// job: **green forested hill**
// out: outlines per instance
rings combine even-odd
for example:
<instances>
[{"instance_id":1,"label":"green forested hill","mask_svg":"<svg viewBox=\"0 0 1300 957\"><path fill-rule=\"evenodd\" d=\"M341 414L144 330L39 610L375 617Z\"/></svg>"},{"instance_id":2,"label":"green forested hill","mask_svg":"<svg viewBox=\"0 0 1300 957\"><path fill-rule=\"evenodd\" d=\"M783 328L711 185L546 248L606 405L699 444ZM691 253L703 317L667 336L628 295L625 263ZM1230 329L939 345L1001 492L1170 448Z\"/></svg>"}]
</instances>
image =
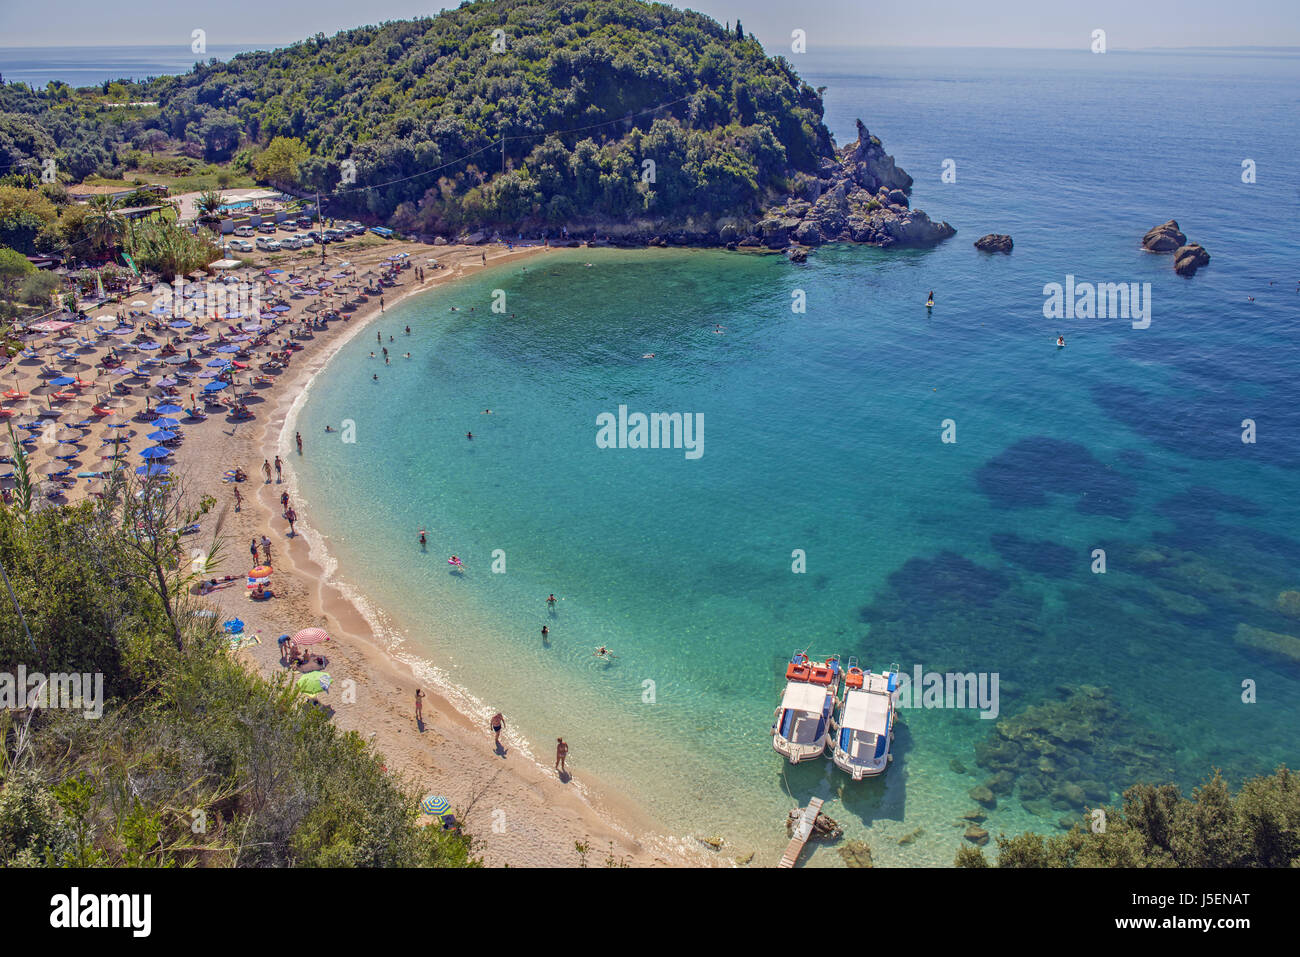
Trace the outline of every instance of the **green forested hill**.
<instances>
[{"instance_id":1,"label":"green forested hill","mask_svg":"<svg viewBox=\"0 0 1300 957\"><path fill-rule=\"evenodd\" d=\"M884 245L930 245L952 234L952 228L909 208L910 179L859 122L858 141L837 152L823 120L822 98L781 57L769 58L739 24L723 26L703 15L641 0L478 0L434 17L356 28L331 37L319 35L285 48L200 64L187 74L78 90L57 83L37 93L20 84L0 85L0 166L25 173L9 185L33 187L42 161L55 156L61 183L76 182L90 174L147 182L155 172L185 177L177 163L219 164L226 179L243 174L302 194L319 190L327 199L326 213L383 222L409 233L455 235L484 230L612 235L636 243L660 234L682 242L738 242L782 248L791 240L809 245L840 239ZM114 102L156 102L123 109ZM8 234L0 206L0 238ZM41 186L59 202L58 188Z\"/></svg>"},{"instance_id":2,"label":"green forested hill","mask_svg":"<svg viewBox=\"0 0 1300 957\"><path fill-rule=\"evenodd\" d=\"M275 52L249 54L155 82L148 95L161 101L161 125L174 138L218 124L238 128L248 141L267 143L278 137L297 139L310 151L298 169L298 184L330 193L339 188L347 159L355 163L357 187L411 177L394 185L345 193L340 204L432 232L469 224L562 223L588 218L673 217L754 211L767 191L787 189L797 173L816 175L821 159L833 154L819 96L782 60L767 59L758 43L699 14L632 0L496 0L468 4L430 19L385 24L312 39ZM501 173L500 137L506 137L506 175ZM442 171L413 176L449 162Z\"/></svg>"}]
</instances>

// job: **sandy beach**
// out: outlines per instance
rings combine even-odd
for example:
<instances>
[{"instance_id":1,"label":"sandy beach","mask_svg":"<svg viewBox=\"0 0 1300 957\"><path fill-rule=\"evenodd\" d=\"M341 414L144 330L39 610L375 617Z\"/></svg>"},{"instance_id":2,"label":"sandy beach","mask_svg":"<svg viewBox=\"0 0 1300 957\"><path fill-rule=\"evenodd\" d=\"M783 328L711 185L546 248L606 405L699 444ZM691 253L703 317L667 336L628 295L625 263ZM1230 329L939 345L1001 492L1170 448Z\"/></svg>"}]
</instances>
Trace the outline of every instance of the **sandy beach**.
<instances>
[{"instance_id":1,"label":"sandy beach","mask_svg":"<svg viewBox=\"0 0 1300 957\"><path fill-rule=\"evenodd\" d=\"M223 621L238 616L258 642L237 652L266 674L285 672L275 639L311 626L326 629L332 640L314 649L326 655L335 686L319 700L331 707L337 727L360 734L383 754L389 771L412 779L420 793L445 796L476 840L476 853L492 866L654 866L710 863L710 855L668 835L631 801L578 770L563 778L552 768L554 742L527 742L537 761L520 748L505 714L504 754L496 751L486 718L496 709L486 700L487 714L468 713L469 695L441 695L414 671L437 667L349 601L345 568L334 577L325 541L303 514L292 537L281 509L280 495L287 490L294 504L296 447L292 417L311 380L342 346L382 313L378 296L356 308L349 321L336 320L299 343L305 347L249 401L250 419L234 422L224 415L180 422L184 437L172 464L190 498L209 494L218 500L193 543L205 548L218 521L225 544L213 576L238 575L232 583L195 600L212 606ZM330 252L334 265L343 257L359 273L398 253L409 253L410 263L383 292L384 310L409 296L521 258L549 254L545 247L463 246L432 247L410 243L391 242ZM244 585L249 540L265 535L272 543L274 599L250 601ZM114 413L133 422L132 452L150 443L136 436L149 431L142 396L119 399ZM272 263L292 273L319 263L319 252L307 251ZM239 484L243 508L235 510L234 482L223 482L223 472L238 467L249 477ZM37 470L58 465L47 445L38 444L30 459ZM263 481L262 462L283 459L283 481ZM414 719L414 690L425 691L423 728ZM299 321L308 302L295 302L285 320ZM95 487L80 481L67 498L79 498ZM304 456L324 437L304 434ZM82 359L98 371L99 351ZM102 378L84 394L104 394ZM569 741L579 766L582 742ZM93 428L82 445L93 445L98 435ZM434 257L444 268L426 268ZM414 266L426 270L422 282Z\"/></svg>"}]
</instances>

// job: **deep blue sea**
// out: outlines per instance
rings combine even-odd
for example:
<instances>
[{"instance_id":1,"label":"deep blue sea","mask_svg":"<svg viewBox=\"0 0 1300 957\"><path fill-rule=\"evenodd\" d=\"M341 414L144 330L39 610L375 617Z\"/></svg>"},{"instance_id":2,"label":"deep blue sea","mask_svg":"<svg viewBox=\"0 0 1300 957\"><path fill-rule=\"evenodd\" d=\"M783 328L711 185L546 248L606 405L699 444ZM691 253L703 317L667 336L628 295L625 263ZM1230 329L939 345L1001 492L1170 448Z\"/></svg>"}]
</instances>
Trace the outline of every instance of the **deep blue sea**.
<instances>
[{"instance_id":1,"label":"deep blue sea","mask_svg":"<svg viewBox=\"0 0 1300 957\"><path fill-rule=\"evenodd\" d=\"M785 844L784 812L815 794L879 864L950 864L984 786L988 832L1057 831L1138 780L1171 780L1189 789L1217 767L1232 781L1298 760L1300 661L1261 648L1300 631L1277 597L1300 586L1300 405L1296 384L1300 265L1294 234L1300 206L1300 59L1296 55L861 49L790 58L825 95L828 125L843 144L859 116L915 180L912 204L958 227L956 237L928 252L827 246L796 266L777 256L675 250L549 252L403 303L346 346L312 387L296 422L309 443L297 467L306 521L327 538L341 577L367 594L406 654L506 717L544 759L556 734L569 740L577 785L594 777L633 796L674 836L722 836L725 854L773 864ZM788 768L769 745L784 659L800 649L857 656L872 667L999 675L998 719L955 708L905 711L884 778L853 784L827 762ZM705 452L597 448L598 414L629 411L703 413ZM1150 284L1150 327L1119 319L1044 319L1044 285L1077 282ZM1214 258L1190 280L1138 246L1144 232L1171 217ZM1011 256L980 254L971 243L990 231L1014 236ZM817 847L809 865L842 866L835 847ZM369 359L378 328L395 359ZM349 422L355 443L322 431Z\"/></svg>"},{"instance_id":2,"label":"deep blue sea","mask_svg":"<svg viewBox=\"0 0 1300 957\"><path fill-rule=\"evenodd\" d=\"M174 45L37 47L0 47L0 74L6 82L23 82L40 89L52 81L60 81L75 87L91 86L114 80L143 80L154 77L189 72L198 61L206 62L210 59L226 60L241 52L269 48L265 45L211 44L201 53L195 53L189 36Z\"/></svg>"}]
</instances>

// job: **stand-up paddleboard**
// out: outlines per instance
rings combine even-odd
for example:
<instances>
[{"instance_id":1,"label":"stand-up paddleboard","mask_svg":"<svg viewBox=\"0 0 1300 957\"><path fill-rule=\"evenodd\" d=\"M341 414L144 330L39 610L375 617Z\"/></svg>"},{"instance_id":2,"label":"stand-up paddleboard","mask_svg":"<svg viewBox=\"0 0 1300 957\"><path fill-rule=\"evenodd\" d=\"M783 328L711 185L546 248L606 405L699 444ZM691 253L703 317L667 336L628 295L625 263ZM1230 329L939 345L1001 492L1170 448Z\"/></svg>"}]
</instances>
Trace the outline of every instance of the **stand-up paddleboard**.
<instances>
[{"instance_id":1,"label":"stand-up paddleboard","mask_svg":"<svg viewBox=\"0 0 1300 957\"><path fill-rule=\"evenodd\" d=\"M931 299L926 302L926 308L932 308L934 305L934 301Z\"/></svg>"}]
</instances>

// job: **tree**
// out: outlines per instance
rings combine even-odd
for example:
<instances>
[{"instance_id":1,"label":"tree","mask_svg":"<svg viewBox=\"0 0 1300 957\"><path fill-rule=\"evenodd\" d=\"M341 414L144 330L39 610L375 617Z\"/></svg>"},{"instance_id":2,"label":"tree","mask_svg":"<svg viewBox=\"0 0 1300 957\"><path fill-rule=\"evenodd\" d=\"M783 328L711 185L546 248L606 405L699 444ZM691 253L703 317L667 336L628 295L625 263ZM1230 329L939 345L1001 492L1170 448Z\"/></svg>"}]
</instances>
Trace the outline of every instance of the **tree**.
<instances>
[{"instance_id":1,"label":"tree","mask_svg":"<svg viewBox=\"0 0 1300 957\"><path fill-rule=\"evenodd\" d=\"M310 153L299 139L277 136L254 161L254 167L259 177L278 185L293 185L297 181L299 169Z\"/></svg>"},{"instance_id":2,"label":"tree","mask_svg":"<svg viewBox=\"0 0 1300 957\"><path fill-rule=\"evenodd\" d=\"M0 299L13 301L17 296L17 289L26 278L38 271L25 256L12 249L6 248L0 248Z\"/></svg>"},{"instance_id":3,"label":"tree","mask_svg":"<svg viewBox=\"0 0 1300 957\"><path fill-rule=\"evenodd\" d=\"M54 205L41 191L11 186L0 186L0 243L28 254L36 253L36 237L57 220L57 213Z\"/></svg>"}]
</instances>

